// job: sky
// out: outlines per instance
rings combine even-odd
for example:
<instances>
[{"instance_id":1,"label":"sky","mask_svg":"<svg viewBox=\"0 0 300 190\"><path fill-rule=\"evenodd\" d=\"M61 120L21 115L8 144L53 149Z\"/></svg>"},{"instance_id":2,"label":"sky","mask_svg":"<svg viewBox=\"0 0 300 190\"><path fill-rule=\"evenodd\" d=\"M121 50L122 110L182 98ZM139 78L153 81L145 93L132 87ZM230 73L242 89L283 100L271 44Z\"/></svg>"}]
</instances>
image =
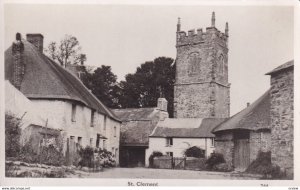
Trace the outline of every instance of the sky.
<instances>
[{"instance_id":1,"label":"sky","mask_svg":"<svg viewBox=\"0 0 300 190\"><path fill-rule=\"evenodd\" d=\"M229 25L229 81L231 85L231 116L246 107L247 102L252 103L270 88L270 76L264 74L280 65L294 58L294 18L293 7L285 6L219 6L183 5L179 6L167 5L79 5L61 5L5 4L4 9L4 25L5 49L11 45L17 32L21 33L24 38L27 33L41 33L44 37L44 48L52 41L59 42L65 34L74 35L79 41L83 51L87 56L86 64L95 66L110 65L113 71L118 77L118 81L123 80L126 74L133 73L140 64L154 59L160 56L176 58L176 50L175 46L177 17L181 17L181 30L187 31L191 29L204 28L211 26L211 13L215 10L216 18L216 27L223 32L227 21Z\"/></svg>"}]
</instances>

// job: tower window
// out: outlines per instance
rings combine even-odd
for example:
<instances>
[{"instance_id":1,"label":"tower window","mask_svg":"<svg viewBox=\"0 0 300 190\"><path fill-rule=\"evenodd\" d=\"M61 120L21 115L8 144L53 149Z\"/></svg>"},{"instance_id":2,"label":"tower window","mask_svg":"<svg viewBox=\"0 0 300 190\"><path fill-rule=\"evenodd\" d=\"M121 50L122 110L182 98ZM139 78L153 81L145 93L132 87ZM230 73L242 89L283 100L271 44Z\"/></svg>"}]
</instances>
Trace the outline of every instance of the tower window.
<instances>
[{"instance_id":1,"label":"tower window","mask_svg":"<svg viewBox=\"0 0 300 190\"><path fill-rule=\"evenodd\" d=\"M198 53L192 53L189 55L188 64L188 75L194 75L199 73L200 71L200 66L201 58L200 58Z\"/></svg>"}]
</instances>

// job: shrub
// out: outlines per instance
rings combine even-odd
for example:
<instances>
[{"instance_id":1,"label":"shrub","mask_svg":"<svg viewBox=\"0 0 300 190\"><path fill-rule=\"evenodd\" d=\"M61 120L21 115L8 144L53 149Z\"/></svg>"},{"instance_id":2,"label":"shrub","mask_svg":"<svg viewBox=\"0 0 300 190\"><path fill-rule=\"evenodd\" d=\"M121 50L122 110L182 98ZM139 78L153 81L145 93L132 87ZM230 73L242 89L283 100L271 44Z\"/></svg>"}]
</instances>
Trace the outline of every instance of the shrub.
<instances>
[{"instance_id":1,"label":"shrub","mask_svg":"<svg viewBox=\"0 0 300 190\"><path fill-rule=\"evenodd\" d=\"M82 148L79 150L79 154L81 158L81 159L78 164L82 167L93 167L93 163L92 165L94 158L94 149L92 147L86 146L88 147Z\"/></svg>"},{"instance_id":2,"label":"shrub","mask_svg":"<svg viewBox=\"0 0 300 190\"><path fill-rule=\"evenodd\" d=\"M19 153L21 145L20 144L21 130L20 126L21 120L10 114L6 113L5 116L5 157L17 157Z\"/></svg>"},{"instance_id":3,"label":"shrub","mask_svg":"<svg viewBox=\"0 0 300 190\"><path fill-rule=\"evenodd\" d=\"M153 159L156 157L159 157L164 155L162 153L158 151L154 151L149 157L149 167L152 168L154 167L153 163Z\"/></svg>"},{"instance_id":4,"label":"shrub","mask_svg":"<svg viewBox=\"0 0 300 190\"><path fill-rule=\"evenodd\" d=\"M205 157L205 150L202 149L196 146L192 146L194 147L191 147L185 150L184 154L186 157L190 157L203 158Z\"/></svg>"},{"instance_id":5,"label":"shrub","mask_svg":"<svg viewBox=\"0 0 300 190\"><path fill-rule=\"evenodd\" d=\"M225 163L225 160L222 154L218 153L212 153L211 155L206 162L207 169L210 170L214 169L214 166L218 164Z\"/></svg>"},{"instance_id":6,"label":"shrub","mask_svg":"<svg viewBox=\"0 0 300 190\"><path fill-rule=\"evenodd\" d=\"M251 173L261 174L265 175L270 174L272 169L271 158L271 152L269 151L267 152L259 152L256 159L250 164L246 170L246 172Z\"/></svg>"},{"instance_id":7,"label":"shrub","mask_svg":"<svg viewBox=\"0 0 300 190\"><path fill-rule=\"evenodd\" d=\"M265 178L280 179L285 178L285 173L280 170L280 167L271 163L271 151L265 152L260 151L257 156L256 160L255 160L250 164L246 170L246 172L250 173L261 174L265 176L262 178Z\"/></svg>"},{"instance_id":8,"label":"shrub","mask_svg":"<svg viewBox=\"0 0 300 190\"><path fill-rule=\"evenodd\" d=\"M226 163L221 163L214 165L212 169L213 170L215 171L226 172L232 171L232 167L231 167Z\"/></svg>"}]
</instances>

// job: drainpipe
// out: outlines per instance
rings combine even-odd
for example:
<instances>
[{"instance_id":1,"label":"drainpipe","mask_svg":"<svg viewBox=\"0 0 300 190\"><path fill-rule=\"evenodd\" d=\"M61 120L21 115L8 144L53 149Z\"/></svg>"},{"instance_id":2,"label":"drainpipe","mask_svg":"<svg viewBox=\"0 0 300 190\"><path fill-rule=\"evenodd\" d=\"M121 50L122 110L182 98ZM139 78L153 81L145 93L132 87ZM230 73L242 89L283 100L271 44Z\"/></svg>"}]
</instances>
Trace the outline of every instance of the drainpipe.
<instances>
[{"instance_id":1,"label":"drainpipe","mask_svg":"<svg viewBox=\"0 0 300 190\"><path fill-rule=\"evenodd\" d=\"M207 159L207 138L205 138L205 156Z\"/></svg>"}]
</instances>

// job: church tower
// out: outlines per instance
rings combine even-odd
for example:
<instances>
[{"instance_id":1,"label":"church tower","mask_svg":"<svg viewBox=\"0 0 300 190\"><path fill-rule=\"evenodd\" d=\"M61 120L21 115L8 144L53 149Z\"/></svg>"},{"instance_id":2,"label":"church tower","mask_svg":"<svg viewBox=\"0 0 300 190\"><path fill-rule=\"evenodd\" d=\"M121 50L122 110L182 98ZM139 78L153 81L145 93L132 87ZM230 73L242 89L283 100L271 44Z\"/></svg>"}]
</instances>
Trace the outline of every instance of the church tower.
<instances>
[{"instance_id":1,"label":"church tower","mask_svg":"<svg viewBox=\"0 0 300 190\"><path fill-rule=\"evenodd\" d=\"M212 12L211 26L206 28L205 32L201 29L197 29L197 33L193 30L189 30L188 33L181 31L180 17L178 20L176 36L176 47L177 51L176 62L176 80L174 90L174 118L227 118L230 114L230 85L228 82L228 23L226 23L225 31L224 33L218 30L215 26L215 13Z\"/></svg>"}]
</instances>

